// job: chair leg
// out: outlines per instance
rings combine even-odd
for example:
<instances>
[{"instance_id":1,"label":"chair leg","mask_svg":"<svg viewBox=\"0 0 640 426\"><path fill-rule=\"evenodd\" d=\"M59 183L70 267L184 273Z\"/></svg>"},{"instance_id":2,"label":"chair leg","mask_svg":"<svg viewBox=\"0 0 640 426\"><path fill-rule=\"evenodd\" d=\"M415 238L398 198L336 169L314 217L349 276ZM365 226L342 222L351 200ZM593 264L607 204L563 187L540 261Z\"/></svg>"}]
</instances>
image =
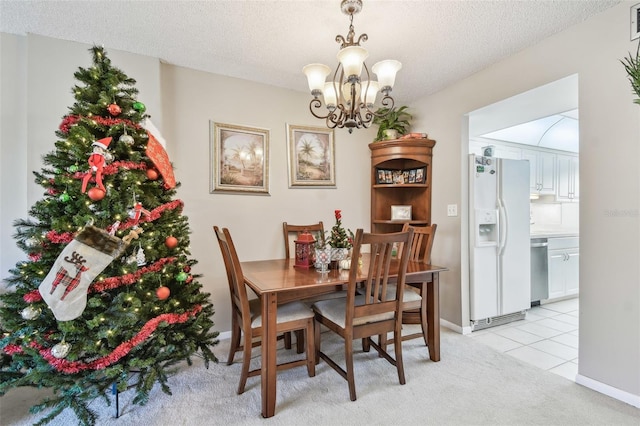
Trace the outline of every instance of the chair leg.
<instances>
[{"instance_id":1,"label":"chair leg","mask_svg":"<svg viewBox=\"0 0 640 426\"><path fill-rule=\"evenodd\" d=\"M309 377L315 377L316 354L315 345L314 319L310 319L307 323L307 326L305 330L306 338L306 352L307 368Z\"/></svg>"},{"instance_id":2,"label":"chair leg","mask_svg":"<svg viewBox=\"0 0 640 426\"><path fill-rule=\"evenodd\" d=\"M315 355L314 357L316 366L318 364L319 364L320 357L321 343L321 335L320 331L321 327L320 323L319 323L314 320L314 337Z\"/></svg>"},{"instance_id":3,"label":"chair leg","mask_svg":"<svg viewBox=\"0 0 640 426\"><path fill-rule=\"evenodd\" d=\"M347 376L346 378L348 382L349 392L351 401L356 401L356 394L354 374L353 353L353 340L349 338L350 339L345 339L345 356L346 370Z\"/></svg>"},{"instance_id":4,"label":"chair leg","mask_svg":"<svg viewBox=\"0 0 640 426\"><path fill-rule=\"evenodd\" d=\"M399 381L400 384L403 385L406 383L405 378L403 362L402 351L401 325L399 325L394 332L394 344L396 365L398 373Z\"/></svg>"},{"instance_id":5,"label":"chair leg","mask_svg":"<svg viewBox=\"0 0 640 426\"><path fill-rule=\"evenodd\" d=\"M245 333L242 364L240 381L237 392L238 394L242 394L244 391L246 383L248 376L250 363L251 359L252 345L252 341L250 333Z\"/></svg>"},{"instance_id":6,"label":"chair leg","mask_svg":"<svg viewBox=\"0 0 640 426\"><path fill-rule=\"evenodd\" d=\"M425 346L429 347L428 346L428 331L427 316L426 307L423 306L420 310L420 317L421 325L423 336L425 342Z\"/></svg>"},{"instance_id":7,"label":"chair leg","mask_svg":"<svg viewBox=\"0 0 640 426\"><path fill-rule=\"evenodd\" d=\"M238 349L240 343L241 333L240 327L238 323L238 319L235 313L233 313L232 318L231 337L229 353L227 361L227 365L232 365L234 357Z\"/></svg>"},{"instance_id":8,"label":"chair leg","mask_svg":"<svg viewBox=\"0 0 640 426\"><path fill-rule=\"evenodd\" d=\"M285 349L291 349L292 346L291 341L291 332L285 332L284 335L284 345Z\"/></svg>"},{"instance_id":9,"label":"chair leg","mask_svg":"<svg viewBox=\"0 0 640 426\"><path fill-rule=\"evenodd\" d=\"M305 348L305 341L304 343L305 338L304 331L302 330L297 330L295 331L296 341L296 350L298 354L300 354L304 352Z\"/></svg>"}]
</instances>

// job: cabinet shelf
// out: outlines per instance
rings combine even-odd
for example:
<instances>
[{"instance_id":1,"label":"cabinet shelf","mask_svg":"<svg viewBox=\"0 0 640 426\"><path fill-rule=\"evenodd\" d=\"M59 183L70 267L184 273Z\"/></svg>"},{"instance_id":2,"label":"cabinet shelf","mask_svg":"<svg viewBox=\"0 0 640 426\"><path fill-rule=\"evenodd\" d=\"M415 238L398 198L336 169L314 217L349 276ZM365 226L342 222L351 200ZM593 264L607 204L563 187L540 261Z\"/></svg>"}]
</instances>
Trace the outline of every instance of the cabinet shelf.
<instances>
[{"instance_id":1,"label":"cabinet shelf","mask_svg":"<svg viewBox=\"0 0 640 426\"><path fill-rule=\"evenodd\" d=\"M373 184L372 187L375 188L428 188L428 184L424 183L422 184Z\"/></svg>"},{"instance_id":2,"label":"cabinet shelf","mask_svg":"<svg viewBox=\"0 0 640 426\"><path fill-rule=\"evenodd\" d=\"M432 168L432 150L436 142L426 138L381 141L368 144L371 151L371 232L376 233L398 232L407 223L418 226L431 225L431 190ZM391 220L391 206L411 206L412 220ZM410 182L416 179L420 183L410 183L390 182L393 173L403 172L405 181L408 171ZM383 177L388 183L381 183Z\"/></svg>"},{"instance_id":3,"label":"cabinet shelf","mask_svg":"<svg viewBox=\"0 0 640 426\"><path fill-rule=\"evenodd\" d=\"M374 219L371 223L378 224L401 224L408 223L414 225L428 225L430 221L426 220L386 220Z\"/></svg>"}]
</instances>

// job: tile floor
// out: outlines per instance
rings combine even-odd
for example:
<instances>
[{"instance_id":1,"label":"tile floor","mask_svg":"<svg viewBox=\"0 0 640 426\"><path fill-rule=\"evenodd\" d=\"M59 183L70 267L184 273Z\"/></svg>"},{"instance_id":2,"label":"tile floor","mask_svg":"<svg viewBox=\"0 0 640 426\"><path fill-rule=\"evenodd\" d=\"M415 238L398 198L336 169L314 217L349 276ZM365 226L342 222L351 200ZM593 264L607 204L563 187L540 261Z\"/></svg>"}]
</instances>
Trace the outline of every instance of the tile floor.
<instances>
[{"instance_id":1,"label":"tile floor","mask_svg":"<svg viewBox=\"0 0 640 426\"><path fill-rule=\"evenodd\" d=\"M549 371L574 381L578 371L578 335L579 323L578 298L573 298L542 305L532 308L528 311L525 319L502 325L472 332L469 336L508 355L512 356L542 369Z\"/></svg>"}]
</instances>

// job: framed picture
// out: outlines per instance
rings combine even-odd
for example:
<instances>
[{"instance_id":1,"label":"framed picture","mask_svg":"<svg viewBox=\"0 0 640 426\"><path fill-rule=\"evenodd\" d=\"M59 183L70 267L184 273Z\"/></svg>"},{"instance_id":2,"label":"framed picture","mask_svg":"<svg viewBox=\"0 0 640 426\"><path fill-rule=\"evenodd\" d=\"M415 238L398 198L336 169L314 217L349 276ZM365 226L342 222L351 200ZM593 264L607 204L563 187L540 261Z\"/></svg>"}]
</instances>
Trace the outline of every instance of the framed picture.
<instances>
[{"instance_id":1,"label":"framed picture","mask_svg":"<svg viewBox=\"0 0 640 426\"><path fill-rule=\"evenodd\" d=\"M234 125L210 122L211 150L211 173L210 192L232 192L269 194L268 182L269 174L269 130L265 129Z\"/></svg>"},{"instance_id":2,"label":"framed picture","mask_svg":"<svg viewBox=\"0 0 640 426\"><path fill-rule=\"evenodd\" d=\"M382 169L377 169L377 174L376 183L379 184L384 184L385 182L385 171Z\"/></svg>"},{"instance_id":3,"label":"framed picture","mask_svg":"<svg viewBox=\"0 0 640 426\"><path fill-rule=\"evenodd\" d=\"M411 220L412 216L412 205L391 205L391 220Z\"/></svg>"},{"instance_id":4,"label":"framed picture","mask_svg":"<svg viewBox=\"0 0 640 426\"><path fill-rule=\"evenodd\" d=\"M333 129L291 125L287 124L288 163L289 187L336 187L335 172L335 160L334 133Z\"/></svg>"},{"instance_id":5,"label":"framed picture","mask_svg":"<svg viewBox=\"0 0 640 426\"><path fill-rule=\"evenodd\" d=\"M425 167L416 169L416 172L415 183L425 183Z\"/></svg>"}]
</instances>

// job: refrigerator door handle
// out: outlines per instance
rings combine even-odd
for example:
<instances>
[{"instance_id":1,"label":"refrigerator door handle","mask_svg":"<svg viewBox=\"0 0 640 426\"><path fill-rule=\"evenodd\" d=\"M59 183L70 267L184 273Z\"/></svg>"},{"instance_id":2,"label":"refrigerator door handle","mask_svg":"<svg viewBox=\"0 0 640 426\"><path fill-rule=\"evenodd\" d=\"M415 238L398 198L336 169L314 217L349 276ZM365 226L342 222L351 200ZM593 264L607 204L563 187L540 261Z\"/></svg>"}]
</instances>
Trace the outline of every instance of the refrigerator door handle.
<instances>
[{"instance_id":1,"label":"refrigerator door handle","mask_svg":"<svg viewBox=\"0 0 640 426\"><path fill-rule=\"evenodd\" d=\"M502 199L498 199L499 211L500 218L499 223L499 230L500 228L499 237L500 239L498 253L498 257L503 255L507 240L508 221L507 212L502 201Z\"/></svg>"}]
</instances>

